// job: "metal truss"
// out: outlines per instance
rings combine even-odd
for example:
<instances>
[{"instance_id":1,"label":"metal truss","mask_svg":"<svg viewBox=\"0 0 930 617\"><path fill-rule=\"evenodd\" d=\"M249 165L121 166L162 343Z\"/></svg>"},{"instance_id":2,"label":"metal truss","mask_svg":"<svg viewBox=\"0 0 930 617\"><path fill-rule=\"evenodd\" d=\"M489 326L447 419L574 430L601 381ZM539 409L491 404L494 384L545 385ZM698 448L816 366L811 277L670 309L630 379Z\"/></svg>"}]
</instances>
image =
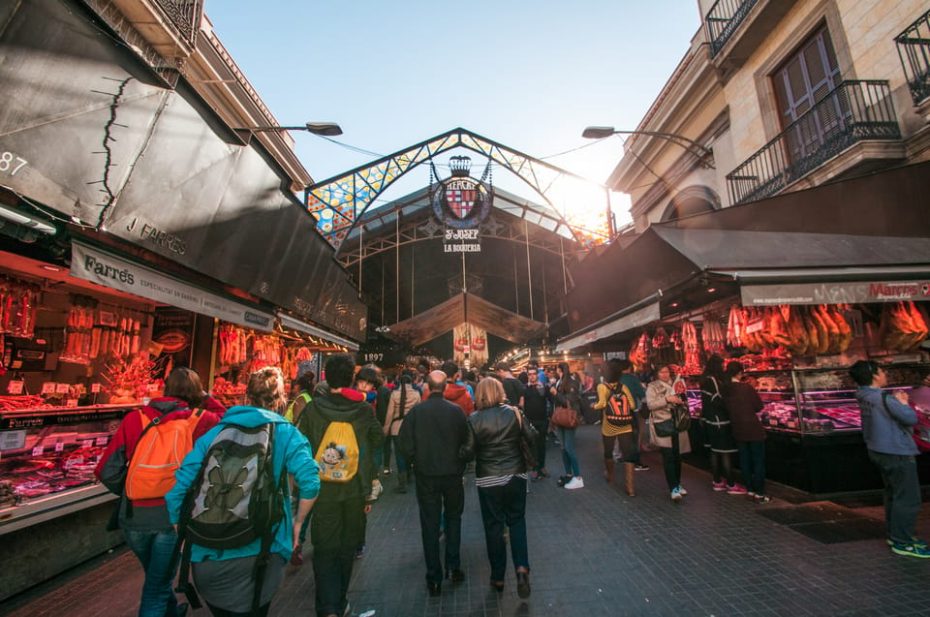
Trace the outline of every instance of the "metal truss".
<instances>
[{"instance_id":1,"label":"metal truss","mask_svg":"<svg viewBox=\"0 0 930 617\"><path fill-rule=\"evenodd\" d=\"M366 260L384 252L393 251L398 247L433 240L441 240L444 232L443 227L431 218L417 218L402 222L396 229L392 226L389 233L380 233L370 238L365 238L359 247L357 236L342 246L336 259L348 270L358 266L360 259ZM533 232L527 233L527 228L520 219L502 216L497 216L493 211L480 227L481 238L502 240L524 245L528 243L530 247L545 251L556 257L574 258L574 252L585 252L578 245L570 241L561 242L561 237L546 230L532 225Z\"/></svg>"},{"instance_id":2,"label":"metal truss","mask_svg":"<svg viewBox=\"0 0 930 617\"><path fill-rule=\"evenodd\" d=\"M603 186L462 128L457 128L309 187L305 191L305 204L310 213L316 218L318 231L338 251L359 218L387 188L406 173L436 156L456 148L463 148L480 154L513 173L525 182L541 196L552 210L553 215L570 228L576 241L583 245L600 244L610 239L609 223L605 216L605 229L586 229L572 224L561 215L554 203L557 192L564 196L573 194L565 185L582 185L603 192L605 213L607 193Z\"/></svg>"}]
</instances>

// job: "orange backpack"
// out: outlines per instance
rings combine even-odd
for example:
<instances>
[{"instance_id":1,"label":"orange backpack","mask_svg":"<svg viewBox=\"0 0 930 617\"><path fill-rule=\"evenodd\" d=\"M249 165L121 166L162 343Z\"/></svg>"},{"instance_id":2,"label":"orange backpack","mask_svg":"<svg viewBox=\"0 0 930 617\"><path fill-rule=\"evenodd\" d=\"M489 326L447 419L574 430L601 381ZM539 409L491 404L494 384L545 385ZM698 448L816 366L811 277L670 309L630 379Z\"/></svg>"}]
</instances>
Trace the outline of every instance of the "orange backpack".
<instances>
[{"instance_id":1,"label":"orange backpack","mask_svg":"<svg viewBox=\"0 0 930 617\"><path fill-rule=\"evenodd\" d=\"M165 421L163 416L151 420L141 411L143 430L128 467L124 494L131 500L163 498L175 484L175 473L193 446L193 434L202 414L203 409L194 411L186 418L173 419Z\"/></svg>"}]
</instances>

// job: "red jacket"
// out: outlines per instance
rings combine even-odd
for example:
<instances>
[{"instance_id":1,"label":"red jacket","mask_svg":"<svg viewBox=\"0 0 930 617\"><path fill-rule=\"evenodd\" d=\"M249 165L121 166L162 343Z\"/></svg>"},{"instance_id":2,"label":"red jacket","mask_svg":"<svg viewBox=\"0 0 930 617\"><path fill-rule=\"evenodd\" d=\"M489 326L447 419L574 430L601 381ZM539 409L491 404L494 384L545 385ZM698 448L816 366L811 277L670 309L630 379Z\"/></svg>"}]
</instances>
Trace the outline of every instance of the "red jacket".
<instances>
[{"instance_id":1,"label":"red jacket","mask_svg":"<svg viewBox=\"0 0 930 617\"><path fill-rule=\"evenodd\" d=\"M448 382L443 393L443 397L462 408L466 416L471 415L475 409L474 403L466 387L454 383Z\"/></svg>"},{"instance_id":2,"label":"red jacket","mask_svg":"<svg viewBox=\"0 0 930 617\"><path fill-rule=\"evenodd\" d=\"M226 407L221 404L217 399L209 395L206 395L203 400L201 405L204 410L215 414L220 418L222 418L226 411Z\"/></svg>"},{"instance_id":3,"label":"red jacket","mask_svg":"<svg viewBox=\"0 0 930 617\"><path fill-rule=\"evenodd\" d=\"M125 446L126 457L127 461L131 459L143 431L142 421L139 411L145 415L150 419L170 415L172 419L180 419L189 417L192 412L187 403L183 400L171 397L162 397L153 400L138 411L132 411L125 415L117 430L99 461L95 470L95 475L99 478L106 460L120 447ZM193 438L195 440L202 436L219 422L220 418L216 413L204 410L195 428ZM141 507L164 506L166 502L162 499L134 500L132 505Z\"/></svg>"}]
</instances>

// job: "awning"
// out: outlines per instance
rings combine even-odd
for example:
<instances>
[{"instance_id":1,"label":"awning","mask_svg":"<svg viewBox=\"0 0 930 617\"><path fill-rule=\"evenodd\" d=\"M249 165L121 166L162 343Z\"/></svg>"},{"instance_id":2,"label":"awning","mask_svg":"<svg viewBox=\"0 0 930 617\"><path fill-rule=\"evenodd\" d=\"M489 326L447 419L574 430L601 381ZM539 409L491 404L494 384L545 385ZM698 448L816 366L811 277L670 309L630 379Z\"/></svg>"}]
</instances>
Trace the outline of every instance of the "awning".
<instances>
[{"instance_id":1,"label":"awning","mask_svg":"<svg viewBox=\"0 0 930 617\"><path fill-rule=\"evenodd\" d=\"M556 352L568 351L581 346L652 323L660 318L660 307L656 294L645 300L622 310L589 328L560 340L556 348Z\"/></svg>"},{"instance_id":2,"label":"awning","mask_svg":"<svg viewBox=\"0 0 930 617\"><path fill-rule=\"evenodd\" d=\"M77 242L72 242L71 274L76 277L154 301L187 310L258 330L269 332L273 330L274 316L252 307L235 302L193 286L134 262Z\"/></svg>"},{"instance_id":3,"label":"awning","mask_svg":"<svg viewBox=\"0 0 930 617\"><path fill-rule=\"evenodd\" d=\"M451 331L460 324L466 322L482 327L489 333L514 343L524 343L542 334L546 327L545 324L519 315L472 294L459 294L446 301L408 319L389 326L389 336L415 346L421 345Z\"/></svg>"},{"instance_id":4,"label":"awning","mask_svg":"<svg viewBox=\"0 0 930 617\"><path fill-rule=\"evenodd\" d=\"M277 312L277 316L283 326L298 331L314 336L345 347L353 351L358 351L359 345L354 342L331 333L281 312Z\"/></svg>"}]
</instances>

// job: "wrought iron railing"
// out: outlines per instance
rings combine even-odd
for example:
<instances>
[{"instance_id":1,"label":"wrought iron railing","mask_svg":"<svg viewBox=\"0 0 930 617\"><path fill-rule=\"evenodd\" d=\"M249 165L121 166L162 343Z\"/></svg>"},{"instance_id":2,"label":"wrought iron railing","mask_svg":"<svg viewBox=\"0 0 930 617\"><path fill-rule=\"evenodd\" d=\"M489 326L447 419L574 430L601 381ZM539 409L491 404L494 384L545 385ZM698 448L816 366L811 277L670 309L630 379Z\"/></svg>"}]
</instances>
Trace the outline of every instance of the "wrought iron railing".
<instances>
[{"instance_id":1,"label":"wrought iron railing","mask_svg":"<svg viewBox=\"0 0 930 617\"><path fill-rule=\"evenodd\" d=\"M758 0L717 0L711 8L705 19L712 58L721 50L737 29Z\"/></svg>"},{"instance_id":2,"label":"wrought iron railing","mask_svg":"<svg viewBox=\"0 0 930 617\"><path fill-rule=\"evenodd\" d=\"M203 0L154 0L155 3L187 42L191 43L195 42L195 36L200 24L202 13Z\"/></svg>"},{"instance_id":3,"label":"wrought iron railing","mask_svg":"<svg viewBox=\"0 0 930 617\"><path fill-rule=\"evenodd\" d=\"M902 138L892 103L889 83L883 80L857 80L843 82L819 101L809 110L727 176L728 188L731 204L753 201L773 195L825 163L853 144L865 140L893 140Z\"/></svg>"},{"instance_id":4,"label":"wrought iron railing","mask_svg":"<svg viewBox=\"0 0 930 617\"><path fill-rule=\"evenodd\" d=\"M930 95L930 11L928 11L903 32L895 38L899 56L915 103L919 103Z\"/></svg>"}]
</instances>

